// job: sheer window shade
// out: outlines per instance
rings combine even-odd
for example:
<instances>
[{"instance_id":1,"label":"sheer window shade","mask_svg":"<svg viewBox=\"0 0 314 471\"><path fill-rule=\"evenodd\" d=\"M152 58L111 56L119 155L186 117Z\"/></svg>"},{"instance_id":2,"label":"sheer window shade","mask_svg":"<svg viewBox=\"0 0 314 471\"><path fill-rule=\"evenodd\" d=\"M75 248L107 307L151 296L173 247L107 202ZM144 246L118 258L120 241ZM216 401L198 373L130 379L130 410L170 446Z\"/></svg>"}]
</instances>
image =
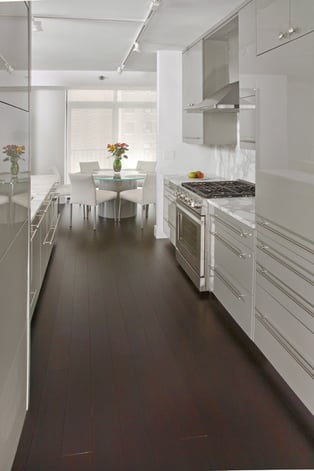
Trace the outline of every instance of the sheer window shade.
<instances>
[{"instance_id":1,"label":"sheer window shade","mask_svg":"<svg viewBox=\"0 0 314 471\"><path fill-rule=\"evenodd\" d=\"M68 131L67 173L79 171L79 161L93 161L98 160L101 168L112 168L113 159L106 150L107 143L124 142L129 143L128 159L123 160L123 168L135 168L138 160L156 160L156 95L154 91L104 90L73 90L68 93Z\"/></svg>"}]
</instances>

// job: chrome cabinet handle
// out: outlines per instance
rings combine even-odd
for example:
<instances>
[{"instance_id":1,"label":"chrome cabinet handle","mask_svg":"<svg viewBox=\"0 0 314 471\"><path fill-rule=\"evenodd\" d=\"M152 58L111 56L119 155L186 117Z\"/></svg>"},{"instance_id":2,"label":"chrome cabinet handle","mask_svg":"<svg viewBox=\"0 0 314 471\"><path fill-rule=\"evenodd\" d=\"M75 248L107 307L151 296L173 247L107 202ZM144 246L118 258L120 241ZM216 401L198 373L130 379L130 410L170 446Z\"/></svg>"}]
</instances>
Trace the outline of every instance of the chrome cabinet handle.
<instances>
[{"instance_id":1,"label":"chrome cabinet handle","mask_svg":"<svg viewBox=\"0 0 314 471\"><path fill-rule=\"evenodd\" d=\"M257 248L259 249L268 256L270 257L278 263L280 264L304 280L311 285L314 286L314 284L313 280L302 273L292 265L288 263L283 259L284 255L283 255L275 249L272 249L262 243L261 245L257 244ZM313 273L309 272L302 267L305 271L309 273L309 274L313 279ZM296 265L300 267L300 265L296 264ZM287 260L291 261L289 258Z\"/></svg>"},{"instance_id":2,"label":"chrome cabinet handle","mask_svg":"<svg viewBox=\"0 0 314 471\"><path fill-rule=\"evenodd\" d=\"M309 375L314 379L314 365L309 362L291 343L278 329L270 319L269 317L262 313L256 308L256 317L261 323L269 332L282 346Z\"/></svg>"},{"instance_id":3,"label":"chrome cabinet handle","mask_svg":"<svg viewBox=\"0 0 314 471\"><path fill-rule=\"evenodd\" d=\"M281 31L278 35L278 39L280 40L286 38L287 34L288 33L282 32Z\"/></svg>"},{"instance_id":4,"label":"chrome cabinet handle","mask_svg":"<svg viewBox=\"0 0 314 471\"><path fill-rule=\"evenodd\" d=\"M221 235L216 232L211 233L218 239L238 257L238 258L243 259L251 258L251 254L247 254L242 252L236 248L222 237Z\"/></svg>"},{"instance_id":5,"label":"chrome cabinet handle","mask_svg":"<svg viewBox=\"0 0 314 471\"><path fill-rule=\"evenodd\" d=\"M257 263L256 272L264 278L275 288L283 293L287 297L300 307L303 311L307 312L311 317L314 317L313 306L312 304L290 288L282 284L281 280L280 280L273 274L268 272L264 267ZM308 303L310 307L306 306L303 302L298 300L294 295L294 294L298 295L304 301Z\"/></svg>"},{"instance_id":6,"label":"chrome cabinet handle","mask_svg":"<svg viewBox=\"0 0 314 471\"><path fill-rule=\"evenodd\" d=\"M241 237L246 237L244 238L252 237L253 235L253 233L249 232L244 232L234 226L233 226L217 216L218 215L213 216L222 224L229 228Z\"/></svg>"},{"instance_id":7,"label":"chrome cabinet handle","mask_svg":"<svg viewBox=\"0 0 314 471\"><path fill-rule=\"evenodd\" d=\"M58 225L59 221L61 215L59 214L57 218L57 220L55 226L50 228L46 235L46 236L43 242L43 245L52 245ZM51 232L51 236L49 240L48 241L48 237Z\"/></svg>"},{"instance_id":8,"label":"chrome cabinet handle","mask_svg":"<svg viewBox=\"0 0 314 471\"><path fill-rule=\"evenodd\" d=\"M34 289L36 290L30 292L30 306L32 306L34 302L37 292L37 289Z\"/></svg>"},{"instance_id":9,"label":"chrome cabinet handle","mask_svg":"<svg viewBox=\"0 0 314 471\"><path fill-rule=\"evenodd\" d=\"M242 300L244 302L245 295L243 294L234 287L216 268L213 268L214 273L216 274L227 287L238 300Z\"/></svg>"},{"instance_id":10,"label":"chrome cabinet handle","mask_svg":"<svg viewBox=\"0 0 314 471\"><path fill-rule=\"evenodd\" d=\"M257 225L275 234L293 244L296 245L311 254L314 254L314 251L310 248L293 238L286 235L282 232L278 230L274 227L271 224L271 223L263 219L258 219L257 221Z\"/></svg>"},{"instance_id":11,"label":"chrome cabinet handle","mask_svg":"<svg viewBox=\"0 0 314 471\"><path fill-rule=\"evenodd\" d=\"M288 29L288 34L291 35L294 33L297 33L297 28L292 26Z\"/></svg>"}]
</instances>

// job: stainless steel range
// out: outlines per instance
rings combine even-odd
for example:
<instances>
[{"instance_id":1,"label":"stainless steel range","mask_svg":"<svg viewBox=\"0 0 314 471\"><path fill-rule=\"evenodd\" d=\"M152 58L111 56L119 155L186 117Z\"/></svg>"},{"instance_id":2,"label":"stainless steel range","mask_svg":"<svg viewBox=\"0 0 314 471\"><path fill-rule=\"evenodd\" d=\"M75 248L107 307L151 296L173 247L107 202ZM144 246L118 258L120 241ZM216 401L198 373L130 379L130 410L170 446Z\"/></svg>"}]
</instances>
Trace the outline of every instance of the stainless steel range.
<instances>
[{"instance_id":1,"label":"stainless steel range","mask_svg":"<svg viewBox=\"0 0 314 471\"><path fill-rule=\"evenodd\" d=\"M242 180L229 181L205 180L198 182L183 182L176 195L176 215L177 219L176 230L176 258L181 267L184 269L199 291L208 291L209 287L206 279L206 275L208 247L208 240L206 236L207 214L207 204L205 200L215 198L244 197L255 196L255 184Z\"/></svg>"}]
</instances>

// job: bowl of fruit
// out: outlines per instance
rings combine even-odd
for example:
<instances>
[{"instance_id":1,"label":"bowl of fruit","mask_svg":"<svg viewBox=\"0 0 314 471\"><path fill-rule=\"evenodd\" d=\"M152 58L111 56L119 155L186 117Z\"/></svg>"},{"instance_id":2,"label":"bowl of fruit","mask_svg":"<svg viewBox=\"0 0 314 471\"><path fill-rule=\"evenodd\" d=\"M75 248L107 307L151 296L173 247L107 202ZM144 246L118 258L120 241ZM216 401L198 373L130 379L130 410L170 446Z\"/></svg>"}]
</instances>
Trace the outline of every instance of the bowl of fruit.
<instances>
[{"instance_id":1,"label":"bowl of fruit","mask_svg":"<svg viewBox=\"0 0 314 471\"><path fill-rule=\"evenodd\" d=\"M188 178L195 179L200 179L204 178L204 173L202 171L198 170L197 171L193 171L189 172L188 177Z\"/></svg>"}]
</instances>

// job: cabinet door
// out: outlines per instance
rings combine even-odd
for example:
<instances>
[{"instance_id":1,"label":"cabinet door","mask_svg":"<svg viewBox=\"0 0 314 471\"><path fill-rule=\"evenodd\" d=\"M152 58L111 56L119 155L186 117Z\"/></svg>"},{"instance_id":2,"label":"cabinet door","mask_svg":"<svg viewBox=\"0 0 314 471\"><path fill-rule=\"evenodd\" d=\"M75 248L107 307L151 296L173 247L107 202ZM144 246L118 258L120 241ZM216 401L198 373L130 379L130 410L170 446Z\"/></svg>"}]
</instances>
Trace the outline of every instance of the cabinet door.
<instances>
[{"instance_id":1,"label":"cabinet door","mask_svg":"<svg viewBox=\"0 0 314 471\"><path fill-rule=\"evenodd\" d=\"M257 164L257 169L280 171L282 175L284 170L296 170L314 173L314 145L313 122L314 96L314 33L310 33L280 48L273 49L266 54L257 57L258 69L264 72L257 75L258 107L257 133L258 137Z\"/></svg>"},{"instance_id":2,"label":"cabinet door","mask_svg":"<svg viewBox=\"0 0 314 471\"><path fill-rule=\"evenodd\" d=\"M314 30L314 0L290 0L290 18L289 35L291 40L303 35L309 32Z\"/></svg>"},{"instance_id":3,"label":"cabinet door","mask_svg":"<svg viewBox=\"0 0 314 471\"><path fill-rule=\"evenodd\" d=\"M240 129L240 147L247 149L255 149L256 133L256 28L255 3L251 2L239 11L239 71L240 105L239 121Z\"/></svg>"},{"instance_id":4,"label":"cabinet door","mask_svg":"<svg viewBox=\"0 0 314 471\"><path fill-rule=\"evenodd\" d=\"M290 15L289 6L289 0L256 0L256 16L257 38L257 54L260 54L289 41L289 35L288 35Z\"/></svg>"},{"instance_id":5,"label":"cabinet door","mask_svg":"<svg viewBox=\"0 0 314 471\"><path fill-rule=\"evenodd\" d=\"M275 47L280 46L288 42L314 30L314 4L313 0L256 0L257 41L257 54L263 53Z\"/></svg>"},{"instance_id":6,"label":"cabinet door","mask_svg":"<svg viewBox=\"0 0 314 471\"><path fill-rule=\"evenodd\" d=\"M7 2L3 3L0 2L0 43L1 47L0 54L0 101L28 110L29 108L29 96L28 91L29 73L28 28L29 23L28 18L28 8L23 1L17 3L15 2L11 3Z\"/></svg>"},{"instance_id":7,"label":"cabinet door","mask_svg":"<svg viewBox=\"0 0 314 471\"><path fill-rule=\"evenodd\" d=\"M183 89L182 93L183 103L183 141L196 144L202 144L204 136L203 123L203 113L189 113L185 111L190 106L201 102L203 98L203 44L201 40L198 43L186 51L183 55L182 83Z\"/></svg>"}]
</instances>

